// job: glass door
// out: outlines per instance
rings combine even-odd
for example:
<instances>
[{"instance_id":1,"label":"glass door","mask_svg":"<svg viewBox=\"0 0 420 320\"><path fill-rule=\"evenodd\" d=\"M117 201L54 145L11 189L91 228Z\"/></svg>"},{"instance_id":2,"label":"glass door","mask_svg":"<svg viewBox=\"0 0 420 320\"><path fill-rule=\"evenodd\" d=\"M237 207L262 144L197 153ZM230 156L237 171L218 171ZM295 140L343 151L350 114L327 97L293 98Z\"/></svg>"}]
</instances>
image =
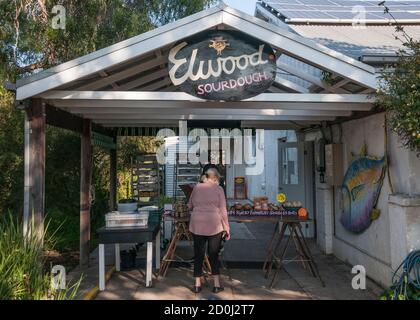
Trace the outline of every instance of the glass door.
<instances>
[{"instance_id":1,"label":"glass door","mask_svg":"<svg viewBox=\"0 0 420 320\"><path fill-rule=\"evenodd\" d=\"M308 210L310 219L314 219L313 193L314 191L313 170L313 159L312 154L313 150L309 142L285 142L279 141L279 185L278 192L286 195L287 201L300 201L304 207ZM314 221L312 222L304 223L302 224L305 237L315 237Z\"/></svg>"},{"instance_id":2,"label":"glass door","mask_svg":"<svg viewBox=\"0 0 420 320\"><path fill-rule=\"evenodd\" d=\"M302 143L294 142L286 143L288 142L279 142L279 193L285 193L288 201L301 201L303 204L305 200L305 188L303 178L303 168L304 148Z\"/></svg>"}]
</instances>

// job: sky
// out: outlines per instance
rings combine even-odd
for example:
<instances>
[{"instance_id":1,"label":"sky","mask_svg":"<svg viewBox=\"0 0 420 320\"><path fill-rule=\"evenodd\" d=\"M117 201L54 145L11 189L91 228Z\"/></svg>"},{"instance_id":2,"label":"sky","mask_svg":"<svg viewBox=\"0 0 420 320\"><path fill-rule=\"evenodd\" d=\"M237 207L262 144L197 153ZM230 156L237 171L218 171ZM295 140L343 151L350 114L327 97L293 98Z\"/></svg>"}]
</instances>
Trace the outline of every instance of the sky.
<instances>
[{"instance_id":1,"label":"sky","mask_svg":"<svg viewBox=\"0 0 420 320\"><path fill-rule=\"evenodd\" d=\"M251 15L254 15L256 3L256 0L224 0L225 3L229 6L240 10Z\"/></svg>"}]
</instances>

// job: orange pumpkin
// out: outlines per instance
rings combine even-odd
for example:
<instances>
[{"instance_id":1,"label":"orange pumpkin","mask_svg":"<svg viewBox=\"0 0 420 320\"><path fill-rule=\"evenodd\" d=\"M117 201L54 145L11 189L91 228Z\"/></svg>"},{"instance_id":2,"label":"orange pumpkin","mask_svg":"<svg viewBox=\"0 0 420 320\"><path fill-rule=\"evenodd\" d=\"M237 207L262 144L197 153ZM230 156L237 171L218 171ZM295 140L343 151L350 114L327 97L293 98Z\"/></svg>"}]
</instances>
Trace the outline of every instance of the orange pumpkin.
<instances>
[{"instance_id":1,"label":"orange pumpkin","mask_svg":"<svg viewBox=\"0 0 420 320\"><path fill-rule=\"evenodd\" d=\"M307 218L308 214L307 210L306 209L302 207L302 209L301 207L298 211L298 216L301 218Z\"/></svg>"}]
</instances>

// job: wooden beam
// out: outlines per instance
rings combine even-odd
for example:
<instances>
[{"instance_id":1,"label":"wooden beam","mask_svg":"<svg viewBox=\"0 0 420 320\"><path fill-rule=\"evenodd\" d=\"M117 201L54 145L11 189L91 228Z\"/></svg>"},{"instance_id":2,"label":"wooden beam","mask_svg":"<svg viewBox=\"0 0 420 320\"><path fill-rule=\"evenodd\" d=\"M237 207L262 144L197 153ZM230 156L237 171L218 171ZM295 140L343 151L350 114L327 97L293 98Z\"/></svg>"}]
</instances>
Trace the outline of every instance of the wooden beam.
<instances>
[{"instance_id":1,"label":"wooden beam","mask_svg":"<svg viewBox=\"0 0 420 320\"><path fill-rule=\"evenodd\" d=\"M83 123L83 119L76 115L50 105L46 105L46 123L53 126L73 131L73 132L82 133Z\"/></svg>"},{"instance_id":2,"label":"wooden beam","mask_svg":"<svg viewBox=\"0 0 420 320\"><path fill-rule=\"evenodd\" d=\"M367 111L371 109L375 100L375 96L366 94L324 94L308 93L304 94L300 93L265 93L242 101L234 102L229 102L207 101L187 94L182 92L156 92L134 91L92 91L86 92L64 91L53 91L42 96L51 99L49 101L58 107L67 108L67 110L73 112L73 108L82 114L86 113L81 108L104 110L108 108L117 111L123 108L134 108L139 109L155 108L180 109L191 108L192 110L201 109L265 109L299 110L352 111Z\"/></svg>"},{"instance_id":3,"label":"wooden beam","mask_svg":"<svg viewBox=\"0 0 420 320\"><path fill-rule=\"evenodd\" d=\"M98 124L94 123L92 123L92 131L93 131L100 134L104 135L108 137L113 138L115 137L115 131L111 129L107 128L104 127Z\"/></svg>"},{"instance_id":4,"label":"wooden beam","mask_svg":"<svg viewBox=\"0 0 420 320\"><path fill-rule=\"evenodd\" d=\"M103 70L99 72L99 75L103 78L105 78L109 76L104 70ZM110 84L114 90L118 90L119 88L119 87L115 82L111 82Z\"/></svg>"},{"instance_id":5,"label":"wooden beam","mask_svg":"<svg viewBox=\"0 0 420 320\"><path fill-rule=\"evenodd\" d=\"M134 117L123 119L104 119L98 118L93 120L96 122L105 125L114 124L115 126L119 126L125 124L132 124L143 123L149 120L156 120L161 119L161 121L166 122L166 120L238 120L236 121L242 120L259 121L257 120L272 121L290 121L319 120L332 121L337 117L331 116L245 116L236 116L214 115L172 115L166 116L162 119L162 115L151 116L146 117Z\"/></svg>"},{"instance_id":6,"label":"wooden beam","mask_svg":"<svg viewBox=\"0 0 420 320\"><path fill-rule=\"evenodd\" d=\"M91 200L90 193L92 174L92 156L91 133L91 121L86 118L83 122L83 128L81 138L81 169L80 178L81 176L80 185L80 267L87 267L89 263L90 230L90 218Z\"/></svg>"},{"instance_id":7,"label":"wooden beam","mask_svg":"<svg viewBox=\"0 0 420 320\"><path fill-rule=\"evenodd\" d=\"M117 150L115 149L111 149L110 152L110 204L110 210L112 211L117 209Z\"/></svg>"},{"instance_id":8,"label":"wooden beam","mask_svg":"<svg viewBox=\"0 0 420 320\"><path fill-rule=\"evenodd\" d=\"M294 102L266 102L262 101L236 102L210 102L210 101L199 103L175 101L172 102L166 101L159 102L155 101L120 101L116 102L110 101L92 101L87 100L78 102L64 101L58 101L53 103L58 107L70 112L77 114L81 114L85 113L84 109L89 110L104 110L104 113L115 112L126 109L137 109L139 112L143 109L167 109L172 110L188 108L192 110L207 109L217 110L236 109L236 110L257 109L298 110L318 110L341 111L367 111L372 109L373 104L369 103L331 103L313 102L315 103L305 102L300 103Z\"/></svg>"},{"instance_id":9,"label":"wooden beam","mask_svg":"<svg viewBox=\"0 0 420 320\"><path fill-rule=\"evenodd\" d=\"M344 79L340 80L329 88L328 91L335 93L352 93L342 88L340 88L351 81L345 77ZM321 91L321 93L328 92L326 91Z\"/></svg>"},{"instance_id":10,"label":"wooden beam","mask_svg":"<svg viewBox=\"0 0 420 320\"><path fill-rule=\"evenodd\" d=\"M167 57L158 57L160 58L150 60L139 64L133 67L113 74L103 78L84 85L76 89L78 90L96 90L116 82L124 79L129 78L135 75L151 69L167 61ZM125 89L119 89L122 90L127 90Z\"/></svg>"},{"instance_id":11,"label":"wooden beam","mask_svg":"<svg viewBox=\"0 0 420 320\"><path fill-rule=\"evenodd\" d=\"M165 88L160 89L160 91L167 92L173 92L178 90L178 87L172 85L170 86L169 86Z\"/></svg>"},{"instance_id":12,"label":"wooden beam","mask_svg":"<svg viewBox=\"0 0 420 320\"><path fill-rule=\"evenodd\" d=\"M160 116L163 120L166 115L184 115L188 114L197 115L222 115L231 116L238 115L273 116L292 115L307 116L318 115L341 116L350 116L353 111L345 110L294 110L272 109L232 109L228 108L224 109L213 109L209 108L203 109L177 108L178 109L170 108L159 109ZM144 108L140 109L132 108L126 108L122 107L116 110L109 108L105 110L85 108L77 109L77 112L81 112L85 118L93 119L98 117L109 118L140 117L144 116L146 118L150 115L156 115L156 108Z\"/></svg>"},{"instance_id":13,"label":"wooden beam","mask_svg":"<svg viewBox=\"0 0 420 320\"><path fill-rule=\"evenodd\" d=\"M146 91L153 91L158 90L172 83L172 82L169 77L167 77L163 79L156 82L152 83L140 88L139 90Z\"/></svg>"},{"instance_id":14,"label":"wooden beam","mask_svg":"<svg viewBox=\"0 0 420 320\"><path fill-rule=\"evenodd\" d=\"M273 84L268 90L266 93L287 93L287 91L285 91L285 90L278 87Z\"/></svg>"},{"instance_id":15,"label":"wooden beam","mask_svg":"<svg viewBox=\"0 0 420 320\"><path fill-rule=\"evenodd\" d=\"M297 126L296 122L284 121L242 121L240 126L244 128L249 127L274 128L283 126L288 128L292 127ZM299 121L299 124L301 124L304 126L308 126L321 123L320 121L312 121L308 120L306 121Z\"/></svg>"},{"instance_id":16,"label":"wooden beam","mask_svg":"<svg viewBox=\"0 0 420 320\"><path fill-rule=\"evenodd\" d=\"M121 85L119 90L130 90L134 88L142 86L148 83L168 75L168 71L164 69L160 69L160 70L131 81L123 84Z\"/></svg>"},{"instance_id":17,"label":"wooden beam","mask_svg":"<svg viewBox=\"0 0 420 320\"><path fill-rule=\"evenodd\" d=\"M140 121L136 122L136 127L150 127L169 128L178 128L179 124L179 120L161 120L163 119L157 120L155 120L151 119L153 120L148 120ZM110 128L110 126L106 125L103 126L106 128ZM91 120L94 121L95 123L95 120Z\"/></svg>"},{"instance_id":18,"label":"wooden beam","mask_svg":"<svg viewBox=\"0 0 420 320\"><path fill-rule=\"evenodd\" d=\"M51 91L41 94L40 97L44 99L55 100L102 100L98 103L109 100L116 101L160 101L205 102L210 102L183 92L162 92L128 91ZM263 93L254 97L238 102L240 104L248 102L288 102L301 103L305 102L310 103L373 103L376 97L366 94L335 94L327 93L323 94L311 93ZM209 103L218 104L214 100ZM224 106L229 105L225 101ZM77 105L73 103L75 107Z\"/></svg>"},{"instance_id":19,"label":"wooden beam","mask_svg":"<svg viewBox=\"0 0 420 320\"><path fill-rule=\"evenodd\" d=\"M31 214L31 183L32 183L30 175L30 123L28 115L28 112L25 112L24 125L24 191L23 214L23 232L26 238L29 235L31 223L30 224Z\"/></svg>"},{"instance_id":20,"label":"wooden beam","mask_svg":"<svg viewBox=\"0 0 420 320\"><path fill-rule=\"evenodd\" d=\"M69 112L51 105L47 104L45 107L46 120L46 124L54 126L60 128L65 129L81 134L83 129L83 123L84 119L74 113ZM114 132L109 129L96 124L92 124L92 130L96 132L100 133L109 137L114 137Z\"/></svg>"},{"instance_id":21,"label":"wooden beam","mask_svg":"<svg viewBox=\"0 0 420 320\"><path fill-rule=\"evenodd\" d=\"M320 87L328 90L329 86L327 82L317 77L298 69L291 66L279 60L277 60L277 66L281 69L285 71L302 79L312 83Z\"/></svg>"},{"instance_id":22,"label":"wooden beam","mask_svg":"<svg viewBox=\"0 0 420 320\"><path fill-rule=\"evenodd\" d=\"M29 130L30 134L29 139L29 168L30 200L30 216L33 215L33 225L35 229L30 231L31 233L36 235L39 240L43 242L44 230L45 195L45 155L46 147L45 130L46 126L45 119L45 107L41 99L31 99L29 107L26 108L27 120L29 123Z\"/></svg>"},{"instance_id":23,"label":"wooden beam","mask_svg":"<svg viewBox=\"0 0 420 320\"><path fill-rule=\"evenodd\" d=\"M376 91L373 89L369 89L371 88L363 90L362 91L357 94L374 94Z\"/></svg>"},{"instance_id":24,"label":"wooden beam","mask_svg":"<svg viewBox=\"0 0 420 320\"><path fill-rule=\"evenodd\" d=\"M296 83L280 77L278 75L275 80L275 84L276 84L281 87L291 90L294 92L299 93L309 93L309 89L306 88L301 86Z\"/></svg>"}]
</instances>

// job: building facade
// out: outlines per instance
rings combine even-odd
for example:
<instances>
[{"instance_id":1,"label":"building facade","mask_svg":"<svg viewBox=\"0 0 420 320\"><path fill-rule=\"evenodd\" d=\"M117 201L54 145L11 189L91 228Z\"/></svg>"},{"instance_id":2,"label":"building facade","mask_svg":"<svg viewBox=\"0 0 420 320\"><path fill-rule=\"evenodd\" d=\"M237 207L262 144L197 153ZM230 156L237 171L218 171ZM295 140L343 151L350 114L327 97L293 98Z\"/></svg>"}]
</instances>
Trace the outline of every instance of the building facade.
<instances>
[{"instance_id":1,"label":"building facade","mask_svg":"<svg viewBox=\"0 0 420 320\"><path fill-rule=\"evenodd\" d=\"M388 156L389 166L378 198L377 207L380 211L380 215L363 233L355 234L346 230L340 222L340 216L343 211L341 186L331 186L316 179L315 186L317 229L317 242L326 253L333 254L352 265L361 265L365 267L368 276L385 286L390 285L392 275L409 251L420 249L420 159L415 153L402 147L397 135L385 129L385 113L377 113L356 119L348 120L332 125L327 131L315 130L305 133L304 141L313 141L316 146L320 140L327 138L330 143L342 144L343 148L341 177L345 173L351 162L354 154L358 154L365 145L368 155L378 157ZM289 11L283 9L281 0L277 1L257 3L256 16L288 30L374 67L378 74L386 64L396 60L396 51L402 48L402 42L395 38L395 25L382 21L359 26L332 17L326 20L314 18L302 19L288 19ZM401 20L404 28L409 35L415 39L420 39L420 16L409 21ZM294 61L294 66L303 72L319 76L320 71L303 62ZM305 88L308 84L287 73L284 77ZM315 148L315 158L319 158L320 148Z\"/></svg>"}]
</instances>

